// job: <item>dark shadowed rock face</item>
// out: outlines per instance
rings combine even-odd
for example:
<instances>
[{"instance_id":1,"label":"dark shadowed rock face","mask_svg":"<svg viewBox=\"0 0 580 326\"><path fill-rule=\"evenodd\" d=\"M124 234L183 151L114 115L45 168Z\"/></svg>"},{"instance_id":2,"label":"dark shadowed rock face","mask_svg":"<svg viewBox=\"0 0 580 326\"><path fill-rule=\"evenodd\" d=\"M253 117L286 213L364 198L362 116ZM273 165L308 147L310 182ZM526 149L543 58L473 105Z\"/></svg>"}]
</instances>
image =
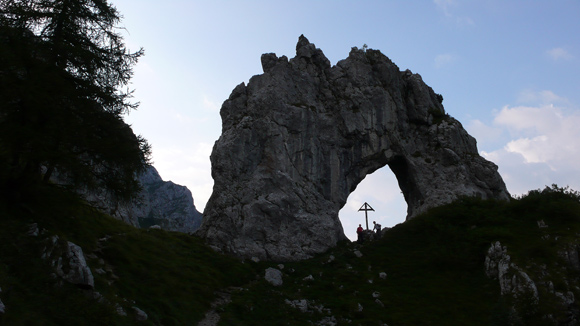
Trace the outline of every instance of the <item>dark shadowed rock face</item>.
<instances>
[{"instance_id":1,"label":"dark shadowed rock face","mask_svg":"<svg viewBox=\"0 0 580 326\"><path fill-rule=\"evenodd\" d=\"M276 260L299 260L327 250L345 237L338 215L348 196L365 176L386 165L394 172L408 206L408 219L436 206L448 203L463 195L506 200L510 198L496 165L482 158L478 153L475 139L467 133L459 122L446 114L441 103L442 98L423 82L420 76L407 70L403 72L379 51L352 49L348 57L332 67L322 52L301 35L296 48L296 57L290 60L271 54L262 55L263 74L251 78L247 86L243 83L237 86L221 108L222 134L216 143L211 156L214 190L204 212L204 221L198 233L217 249L240 256Z\"/></svg>"}]
</instances>

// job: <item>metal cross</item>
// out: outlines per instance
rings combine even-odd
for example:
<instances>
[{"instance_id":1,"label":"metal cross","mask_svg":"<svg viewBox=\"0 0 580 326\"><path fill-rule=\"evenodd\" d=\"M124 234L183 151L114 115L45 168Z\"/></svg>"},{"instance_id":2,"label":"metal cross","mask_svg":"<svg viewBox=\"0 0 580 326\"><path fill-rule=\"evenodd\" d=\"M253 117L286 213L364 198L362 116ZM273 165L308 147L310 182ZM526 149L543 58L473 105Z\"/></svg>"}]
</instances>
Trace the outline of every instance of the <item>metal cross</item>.
<instances>
[{"instance_id":1,"label":"metal cross","mask_svg":"<svg viewBox=\"0 0 580 326\"><path fill-rule=\"evenodd\" d=\"M374 211L374 209L366 202L365 202L358 211L365 211L366 227L367 230L369 230L368 223L368 211Z\"/></svg>"}]
</instances>

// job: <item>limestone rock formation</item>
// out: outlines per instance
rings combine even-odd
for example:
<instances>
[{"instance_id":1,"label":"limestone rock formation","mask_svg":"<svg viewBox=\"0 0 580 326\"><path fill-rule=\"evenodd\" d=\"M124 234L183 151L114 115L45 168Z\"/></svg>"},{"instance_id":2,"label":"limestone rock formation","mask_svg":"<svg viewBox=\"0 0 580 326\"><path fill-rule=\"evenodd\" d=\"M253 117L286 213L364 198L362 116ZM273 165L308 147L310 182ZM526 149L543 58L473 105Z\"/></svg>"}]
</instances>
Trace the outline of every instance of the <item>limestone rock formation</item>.
<instances>
[{"instance_id":1,"label":"limestone rock formation","mask_svg":"<svg viewBox=\"0 0 580 326\"><path fill-rule=\"evenodd\" d=\"M163 181L155 168L150 167L139 179L144 188L141 194L142 198L142 204L133 205L132 212L138 219L140 227L148 227L152 225L159 225L162 229L187 233L195 232L201 224L202 218L202 214L196 209L191 192L187 187L176 184L170 181Z\"/></svg>"},{"instance_id":2,"label":"limestone rock formation","mask_svg":"<svg viewBox=\"0 0 580 326\"><path fill-rule=\"evenodd\" d=\"M498 281L501 295L508 299L513 313L510 317L512 324L521 324L521 317L536 309L548 306L553 307L550 313L544 314L542 318L545 325L579 325L580 313L574 292L578 289L580 280L577 276L577 258L574 252L578 246L577 239L566 239L558 240L558 236L554 236L546 231L542 237L546 247L550 250L556 249L558 258L555 264L545 263L551 261L541 255L528 257L523 261L515 262L508 253L508 249L498 241L492 242L487 252L484 263L486 275L490 278ZM541 226L539 222L540 228L545 228L548 226Z\"/></svg>"},{"instance_id":3,"label":"limestone rock formation","mask_svg":"<svg viewBox=\"0 0 580 326\"><path fill-rule=\"evenodd\" d=\"M64 280L77 286L84 289L94 289L94 279L90 267L87 265L85 256L81 247L69 241L60 240L58 236L54 235L49 239L47 247L43 250L42 258L50 261L55 270L55 273Z\"/></svg>"},{"instance_id":4,"label":"limestone rock formation","mask_svg":"<svg viewBox=\"0 0 580 326\"><path fill-rule=\"evenodd\" d=\"M201 224L202 214L196 209L192 195L187 187L163 180L155 168L151 166L138 178L143 188L137 199L127 204L117 202L107 194L101 193L84 193L85 197L95 205L110 215L131 225L138 227L147 228L153 225L159 225L162 229L187 233L191 233L197 230Z\"/></svg>"},{"instance_id":5,"label":"limestone rock formation","mask_svg":"<svg viewBox=\"0 0 580 326\"><path fill-rule=\"evenodd\" d=\"M498 241L495 241L488 250L485 261L485 272L488 277L499 280L501 295L509 295L515 297L523 296L530 299L535 306L539 303L539 298L537 286L527 273L514 263L511 262L511 257L507 253L507 248Z\"/></svg>"},{"instance_id":6,"label":"limestone rock formation","mask_svg":"<svg viewBox=\"0 0 580 326\"><path fill-rule=\"evenodd\" d=\"M338 216L349 195L367 175L388 164L395 175L408 205L408 219L430 208L450 202L463 195L509 200L510 196L495 164L485 160L478 153L475 139L467 133L459 122L446 114L442 105L442 98L423 82L420 75L401 70L379 51L353 48L348 57L332 66L321 50L301 35L296 48L296 56L290 60L271 53L262 55L263 74L252 77L247 86L243 83L236 87L221 108L222 134L215 144L211 157L214 190L204 212L204 221L198 233L217 249L240 256L276 260L300 260L326 250L345 238Z\"/></svg>"}]
</instances>

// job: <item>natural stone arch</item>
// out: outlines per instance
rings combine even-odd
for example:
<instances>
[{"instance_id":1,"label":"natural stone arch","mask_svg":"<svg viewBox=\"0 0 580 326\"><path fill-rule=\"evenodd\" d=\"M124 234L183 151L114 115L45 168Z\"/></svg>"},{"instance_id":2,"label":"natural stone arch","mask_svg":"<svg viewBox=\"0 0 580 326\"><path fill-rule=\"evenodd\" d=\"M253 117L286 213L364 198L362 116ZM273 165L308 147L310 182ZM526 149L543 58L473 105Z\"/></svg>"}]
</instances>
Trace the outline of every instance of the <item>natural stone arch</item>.
<instances>
[{"instance_id":1,"label":"natural stone arch","mask_svg":"<svg viewBox=\"0 0 580 326\"><path fill-rule=\"evenodd\" d=\"M509 200L509 195L495 165L478 155L475 139L466 132L458 121L445 114L441 97L423 82L420 76L407 70L403 72L379 51L352 49L348 57L332 67L322 52L301 35L296 48L296 57L289 61L285 56L277 58L275 54L263 54L262 59L264 74L252 77L247 85L239 84L222 106L222 135L215 144L211 157L214 189L204 212L204 221L198 233L214 248L240 256L277 260L298 260L323 252L345 238L338 215L348 196L365 176L386 165L394 172L408 205L408 218L464 195Z\"/></svg>"},{"instance_id":2,"label":"natural stone arch","mask_svg":"<svg viewBox=\"0 0 580 326\"><path fill-rule=\"evenodd\" d=\"M368 218L369 230L374 229L373 221L380 224L383 230L391 228L406 221L408 206L400 189L395 175L389 167L385 166L368 175L359 183L354 191L349 194L346 202L339 212L339 218L346 236L352 241L356 241L358 238L356 231L359 225L366 229L366 220L364 211L358 210L367 202L374 210L367 213Z\"/></svg>"}]
</instances>

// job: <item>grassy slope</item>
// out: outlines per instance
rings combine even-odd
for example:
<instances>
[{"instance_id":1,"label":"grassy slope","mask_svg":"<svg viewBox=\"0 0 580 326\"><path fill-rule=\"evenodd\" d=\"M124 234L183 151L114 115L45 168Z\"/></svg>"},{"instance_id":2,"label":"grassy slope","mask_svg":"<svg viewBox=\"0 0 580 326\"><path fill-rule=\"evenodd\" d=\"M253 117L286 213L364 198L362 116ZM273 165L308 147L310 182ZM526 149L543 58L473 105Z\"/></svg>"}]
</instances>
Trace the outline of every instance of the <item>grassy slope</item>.
<instances>
[{"instance_id":1,"label":"grassy slope","mask_svg":"<svg viewBox=\"0 0 580 326\"><path fill-rule=\"evenodd\" d=\"M149 319L139 325L195 325L209 307L216 290L234 286L243 287L232 295L233 302L221 309L221 325L307 325L334 315L339 325L377 325L381 322L391 325L505 325L510 303L500 298L498 281L488 279L484 272L485 254L491 243L500 240L514 260L534 278L534 267L543 264L556 271L555 288L566 288L565 280L577 280L577 273L557 267L561 262L557 254L563 243L575 241L580 231L580 204L577 197L560 191L535 192L524 198L507 203L467 199L439 208L389 230L381 240L361 245L346 242L329 252L304 262L284 263L284 284L276 288L263 280L264 269L278 266L276 262L244 263L213 252L195 237L157 230L139 230L101 214L64 193L44 192L37 201L25 204L26 209L0 206L0 297L7 307L6 315L0 317L0 325L130 325L135 323L130 312L133 304L148 313ZM40 228L82 246L95 276L96 288L111 304L98 304L83 291L67 284L56 286L46 262L39 259L46 236L32 237L26 234L30 222L37 222ZM542 322L537 319L539 313L552 312L552 303L540 290L541 310L525 317L528 325ZM308 300L308 312L303 313L287 304L286 300ZM123 306L130 316L119 317L113 309L115 302ZM549 228L538 229L537 220L544 220ZM385 280L379 277L380 271L389 274ZM382 307L373 296L377 291ZM358 250L364 255L358 258L353 251ZM310 275L314 276L312 282L303 279ZM106 274L95 273L100 267Z\"/></svg>"},{"instance_id":2,"label":"grassy slope","mask_svg":"<svg viewBox=\"0 0 580 326\"><path fill-rule=\"evenodd\" d=\"M131 306L136 306L148 314L148 321L138 325L190 325L200 320L209 307L217 289L245 283L252 274L247 266L232 258L216 254L198 239L184 234L154 230L136 229L88 207L73 197L60 192L44 191L35 202L24 204L25 208L10 208L3 204L0 208L0 297L8 309L6 314L0 317L0 324L13 325L130 325L134 323ZM101 293L110 304L98 304L85 292L71 285L55 286L56 281L50 278L51 268L40 257L45 244L46 234L35 237L26 235L30 222L37 222L40 229L46 229L48 234L57 234L61 238L80 245L83 249L95 277L95 290ZM130 317L119 317L113 307L118 303L126 310ZM104 269L105 274L95 273L98 268Z\"/></svg>"},{"instance_id":3,"label":"grassy slope","mask_svg":"<svg viewBox=\"0 0 580 326\"><path fill-rule=\"evenodd\" d=\"M326 316L335 315L339 325L399 325L509 325L508 320L510 302L500 298L498 281L487 278L484 269L485 255L492 242L499 241L507 247L513 261L525 268L532 278L536 277L534 267L545 263L552 272L555 284L579 279L576 272L558 267L563 264L557 254L557 249L577 238L580 231L580 204L577 197L567 195L559 190L532 194L525 198L508 203L467 199L439 208L389 230L380 241L363 245L345 244L331 252L305 262L284 264L284 285L277 289L262 282L236 296L233 303L226 310L223 325L259 325L266 319L268 325L308 325L310 320L321 320ZM540 292L541 307L529 315L521 316L525 325L547 325L539 317L546 313L558 314L557 308L548 296ZM285 299L294 300L306 299L314 306L323 306L331 311L301 313L284 302ZM543 219L550 228L540 229L536 223ZM376 291L380 293L379 299L385 306L380 306L372 295ZM380 271L389 275L385 280L379 278ZM314 281L303 281L307 275L313 275ZM352 252L359 249L363 256L359 258ZM552 240L541 239L548 231ZM264 262L263 268L276 266ZM336 258L328 263L331 254ZM554 242L554 236L559 236L559 240ZM364 308L360 312L358 303Z\"/></svg>"}]
</instances>

